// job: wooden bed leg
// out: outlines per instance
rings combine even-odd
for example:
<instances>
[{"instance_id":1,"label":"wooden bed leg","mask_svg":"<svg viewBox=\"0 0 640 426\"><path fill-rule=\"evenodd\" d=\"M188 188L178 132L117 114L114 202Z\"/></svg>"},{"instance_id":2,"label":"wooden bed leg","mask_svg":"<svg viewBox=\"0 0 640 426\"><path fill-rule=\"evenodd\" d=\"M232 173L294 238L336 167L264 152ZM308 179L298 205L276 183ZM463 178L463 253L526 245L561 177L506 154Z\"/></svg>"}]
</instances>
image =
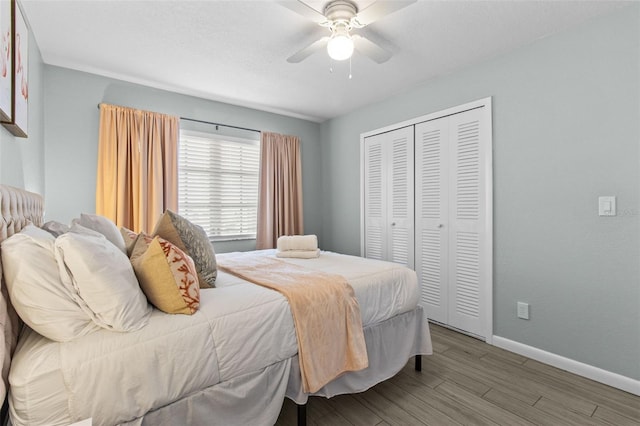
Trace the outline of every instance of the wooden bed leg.
<instances>
[{"instance_id":1,"label":"wooden bed leg","mask_svg":"<svg viewBox=\"0 0 640 426\"><path fill-rule=\"evenodd\" d=\"M297 425L300 426L306 426L306 404L302 404L302 405L297 404Z\"/></svg>"},{"instance_id":2,"label":"wooden bed leg","mask_svg":"<svg viewBox=\"0 0 640 426\"><path fill-rule=\"evenodd\" d=\"M422 359L421 355L416 355L415 358L415 371L421 371L422 369Z\"/></svg>"}]
</instances>

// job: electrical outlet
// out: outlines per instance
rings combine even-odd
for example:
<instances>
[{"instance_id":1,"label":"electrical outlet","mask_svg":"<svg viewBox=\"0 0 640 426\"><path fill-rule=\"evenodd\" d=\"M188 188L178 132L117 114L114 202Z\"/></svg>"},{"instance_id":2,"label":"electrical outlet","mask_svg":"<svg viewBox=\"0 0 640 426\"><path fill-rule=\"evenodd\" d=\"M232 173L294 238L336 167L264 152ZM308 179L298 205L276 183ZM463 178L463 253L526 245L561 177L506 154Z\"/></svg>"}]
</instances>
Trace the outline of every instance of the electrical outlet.
<instances>
[{"instance_id":1,"label":"electrical outlet","mask_svg":"<svg viewBox=\"0 0 640 426\"><path fill-rule=\"evenodd\" d=\"M527 303L521 302L517 302L517 317L519 318L528 320L529 318L529 304Z\"/></svg>"},{"instance_id":2,"label":"electrical outlet","mask_svg":"<svg viewBox=\"0 0 640 426\"><path fill-rule=\"evenodd\" d=\"M599 199L599 216L616 216L616 196L600 196Z\"/></svg>"}]
</instances>

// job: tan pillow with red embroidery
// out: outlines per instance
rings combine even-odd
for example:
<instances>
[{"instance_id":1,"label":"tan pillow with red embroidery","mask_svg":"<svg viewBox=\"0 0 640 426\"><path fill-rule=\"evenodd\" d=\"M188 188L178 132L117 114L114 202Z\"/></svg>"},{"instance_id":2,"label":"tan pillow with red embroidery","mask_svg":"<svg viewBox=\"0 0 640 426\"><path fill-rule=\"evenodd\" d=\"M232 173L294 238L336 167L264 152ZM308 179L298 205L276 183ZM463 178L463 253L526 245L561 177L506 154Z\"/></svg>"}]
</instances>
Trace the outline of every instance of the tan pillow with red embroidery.
<instances>
[{"instance_id":1,"label":"tan pillow with red embroidery","mask_svg":"<svg viewBox=\"0 0 640 426\"><path fill-rule=\"evenodd\" d=\"M131 262L141 287L147 298L155 307L164 312L172 314L185 314L190 315L196 312L199 307L200 292L196 268L192 259L175 245L159 237L152 238L142 233L138 237L131 254Z\"/></svg>"}]
</instances>

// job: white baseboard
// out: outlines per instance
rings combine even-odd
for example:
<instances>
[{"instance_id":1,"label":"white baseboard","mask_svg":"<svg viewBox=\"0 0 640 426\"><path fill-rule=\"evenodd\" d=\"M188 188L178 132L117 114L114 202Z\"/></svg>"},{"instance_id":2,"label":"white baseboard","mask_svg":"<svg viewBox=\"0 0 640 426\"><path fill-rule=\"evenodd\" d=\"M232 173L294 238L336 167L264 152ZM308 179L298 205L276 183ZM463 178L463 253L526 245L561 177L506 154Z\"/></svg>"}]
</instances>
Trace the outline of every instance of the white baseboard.
<instances>
[{"instance_id":1,"label":"white baseboard","mask_svg":"<svg viewBox=\"0 0 640 426\"><path fill-rule=\"evenodd\" d=\"M615 373L605 370L527 345L498 336L493 335L493 345L501 348L535 360L581 376L625 391L640 396L640 381Z\"/></svg>"}]
</instances>

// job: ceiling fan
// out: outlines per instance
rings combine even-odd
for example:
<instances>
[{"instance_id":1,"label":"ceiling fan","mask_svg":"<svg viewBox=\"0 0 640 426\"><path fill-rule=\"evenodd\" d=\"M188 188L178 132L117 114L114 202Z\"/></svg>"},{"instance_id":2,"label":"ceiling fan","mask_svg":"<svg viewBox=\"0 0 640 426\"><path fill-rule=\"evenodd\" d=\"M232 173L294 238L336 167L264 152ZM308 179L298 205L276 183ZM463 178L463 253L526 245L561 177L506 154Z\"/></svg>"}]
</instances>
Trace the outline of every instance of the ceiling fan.
<instances>
[{"instance_id":1,"label":"ceiling fan","mask_svg":"<svg viewBox=\"0 0 640 426\"><path fill-rule=\"evenodd\" d=\"M360 29L380 19L385 16L416 2L417 0L378 0L368 7L360 11L356 3L350 0L333 0L326 4L323 14L301 1L296 1L279 1L281 5L315 22L319 25L328 29L332 33L317 40L290 56L287 61L291 63L298 63L326 46L329 56L333 59L339 61L348 59L352 56L354 49L378 63L383 63L391 59L392 53L362 35L351 33L353 29Z\"/></svg>"}]
</instances>

